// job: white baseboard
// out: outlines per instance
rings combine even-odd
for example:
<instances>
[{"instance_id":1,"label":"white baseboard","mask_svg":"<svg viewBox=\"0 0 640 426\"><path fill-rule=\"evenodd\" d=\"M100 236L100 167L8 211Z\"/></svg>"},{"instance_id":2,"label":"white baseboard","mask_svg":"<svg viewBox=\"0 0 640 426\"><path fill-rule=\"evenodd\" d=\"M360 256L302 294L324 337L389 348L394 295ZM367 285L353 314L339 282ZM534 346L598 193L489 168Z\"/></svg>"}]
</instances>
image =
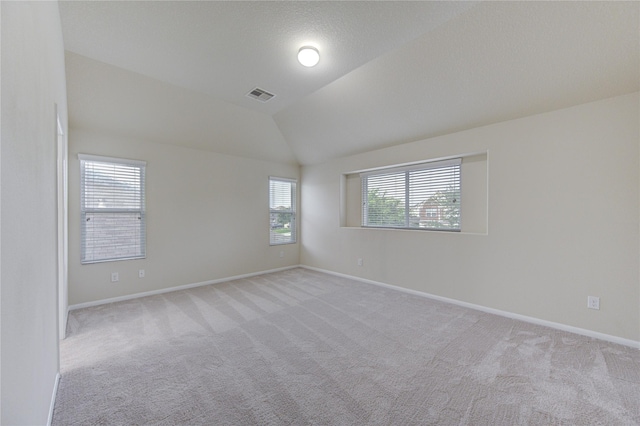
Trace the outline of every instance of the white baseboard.
<instances>
[{"instance_id":1,"label":"white baseboard","mask_svg":"<svg viewBox=\"0 0 640 426\"><path fill-rule=\"evenodd\" d=\"M356 280L362 282L392 289L415 295L449 303L468 308L513 319L544 326L581 335L614 343L638 349L640 349L640 342L594 331L580 328L527 316L474 304L431 294L371 280L314 267L304 265L300 265L300 267L320 272L342 277Z\"/></svg>"},{"instance_id":2,"label":"white baseboard","mask_svg":"<svg viewBox=\"0 0 640 426\"><path fill-rule=\"evenodd\" d=\"M133 299L160 294L172 292L219 283L240 279L271 273L297 268L300 266L298 265L284 267L228 277L207 281L183 285L161 289L116 297L94 301L71 305L69 307L69 311L89 307Z\"/></svg>"},{"instance_id":3,"label":"white baseboard","mask_svg":"<svg viewBox=\"0 0 640 426\"><path fill-rule=\"evenodd\" d=\"M51 400L49 413L47 422L47 426L51 426L53 418L54 411L56 398L57 394L60 377L60 373L58 372L55 379L52 396Z\"/></svg>"},{"instance_id":4,"label":"white baseboard","mask_svg":"<svg viewBox=\"0 0 640 426\"><path fill-rule=\"evenodd\" d=\"M640 349L640 341L636 341L572 326L487 307L414 290L333 271L304 265L294 265L286 267L279 268L196 283L128 295L73 305L69 305L69 311L89 307L154 295L177 291L239 279L297 268L299 267L320 272L351 279L366 283L384 287L407 293L440 301L488 313L573 333L630 347Z\"/></svg>"}]
</instances>

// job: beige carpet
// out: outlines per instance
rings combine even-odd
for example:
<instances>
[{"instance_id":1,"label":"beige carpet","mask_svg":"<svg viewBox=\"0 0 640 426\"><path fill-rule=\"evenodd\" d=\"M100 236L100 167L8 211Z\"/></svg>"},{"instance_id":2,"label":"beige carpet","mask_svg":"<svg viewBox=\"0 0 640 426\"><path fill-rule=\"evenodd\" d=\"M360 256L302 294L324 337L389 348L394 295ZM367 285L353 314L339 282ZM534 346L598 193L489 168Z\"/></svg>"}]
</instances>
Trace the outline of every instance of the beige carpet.
<instances>
[{"instance_id":1,"label":"beige carpet","mask_svg":"<svg viewBox=\"0 0 640 426\"><path fill-rule=\"evenodd\" d=\"M302 269L292 270L129 301L72 311L69 317L68 338L62 342L61 377L53 421L53 425L201 425L589 425L640 425L640 354L638 350L488 314L376 286Z\"/></svg>"}]
</instances>

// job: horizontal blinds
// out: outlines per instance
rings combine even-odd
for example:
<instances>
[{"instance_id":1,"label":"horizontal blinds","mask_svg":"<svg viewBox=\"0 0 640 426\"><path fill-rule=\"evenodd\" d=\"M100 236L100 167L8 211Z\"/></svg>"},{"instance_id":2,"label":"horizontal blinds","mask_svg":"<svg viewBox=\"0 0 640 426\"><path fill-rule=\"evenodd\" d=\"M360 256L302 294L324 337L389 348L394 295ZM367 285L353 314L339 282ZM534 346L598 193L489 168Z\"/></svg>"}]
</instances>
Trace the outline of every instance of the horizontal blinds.
<instances>
[{"instance_id":1,"label":"horizontal blinds","mask_svg":"<svg viewBox=\"0 0 640 426\"><path fill-rule=\"evenodd\" d=\"M145 174L145 162L79 155L81 167L81 240L81 259L82 263L139 258L145 257L146 253Z\"/></svg>"},{"instance_id":2,"label":"horizontal blinds","mask_svg":"<svg viewBox=\"0 0 640 426\"><path fill-rule=\"evenodd\" d=\"M295 189L295 181L272 178L270 180L270 208L273 210L292 210L295 203L295 194L291 192Z\"/></svg>"},{"instance_id":3,"label":"horizontal blinds","mask_svg":"<svg viewBox=\"0 0 640 426\"><path fill-rule=\"evenodd\" d=\"M142 210L144 200L142 188L144 167L121 164L84 161L84 187L83 207L87 210L96 209L100 210L107 209L112 209L120 211L129 210Z\"/></svg>"},{"instance_id":4,"label":"horizontal blinds","mask_svg":"<svg viewBox=\"0 0 640 426\"><path fill-rule=\"evenodd\" d=\"M269 185L270 223L270 244L279 244L296 243L296 181L282 178L269 178Z\"/></svg>"},{"instance_id":5,"label":"horizontal blinds","mask_svg":"<svg viewBox=\"0 0 640 426\"><path fill-rule=\"evenodd\" d=\"M406 172L396 172L394 173L385 173L377 175L368 175L363 182L363 198L365 205L365 213L362 217L366 219L365 226L393 227L406 227L406 201L405 203L407 185Z\"/></svg>"},{"instance_id":6,"label":"horizontal blinds","mask_svg":"<svg viewBox=\"0 0 640 426\"><path fill-rule=\"evenodd\" d=\"M460 159L379 170L362 174L363 226L419 229L460 230Z\"/></svg>"}]
</instances>

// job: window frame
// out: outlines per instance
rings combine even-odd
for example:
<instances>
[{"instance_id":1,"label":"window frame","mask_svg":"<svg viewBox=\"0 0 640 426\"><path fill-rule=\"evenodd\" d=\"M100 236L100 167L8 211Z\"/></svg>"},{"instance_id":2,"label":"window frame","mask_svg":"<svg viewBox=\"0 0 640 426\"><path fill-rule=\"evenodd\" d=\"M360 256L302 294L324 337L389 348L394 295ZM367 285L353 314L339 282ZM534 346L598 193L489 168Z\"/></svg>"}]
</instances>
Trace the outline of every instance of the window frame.
<instances>
[{"instance_id":1,"label":"window frame","mask_svg":"<svg viewBox=\"0 0 640 426\"><path fill-rule=\"evenodd\" d=\"M269 176L269 188L268 192L269 202L269 245L274 246L297 243L297 179ZM291 209L274 209L272 205L273 196L272 191L272 182L290 183L290 199ZM285 214L291 214L290 228L291 232L290 239L287 241L274 241L273 227L272 220L272 215L276 215Z\"/></svg>"},{"instance_id":2,"label":"window frame","mask_svg":"<svg viewBox=\"0 0 640 426\"><path fill-rule=\"evenodd\" d=\"M88 264L139 259L146 259L146 161L127 159L85 154L77 154L80 162L80 220L81 224L80 235L80 250L81 264ZM95 207L96 198L87 194L88 185L86 168L89 163L96 163L109 165L117 167L125 167L138 169L139 177L139 191L135 192L137 198L133 198L138 204L136 208L122 206L118 207ZM107 256L99 256L93 255L88 258L88 252L90 244L88 238L90 232L87 228L87 223L91 219L87 216L97 214L126 215L137 214L140 221L139 226L132 229L138 229L134 239L139 240L131 247L135 248L136 254L117 255L118 249L122 250L128 246L126 244L119 247L116 243L110 248L115 252ZM123 194L123 192L112 191L112 194ZM117 179L116 172L110 178ZM94 206L88 206L93 199Z\"/></svg>"},{"instance_id":3,"label":"window frame","mask_svg":"<svg viewBox=\"0 0 640 426\"><path fill-rule=\"evenodd\" d=\"M462 157L443 160L415 163L410 165L392 166L366 171L360 173L361 185L361 227L371 229L390 229L459 232L462 230L461 205L462 179ZM420 172L446 168L451 168L455 177L454 181L457 191L456 195L458 206L458 216L457 227L444 227L412 226L411 208L403 208L403 217L402 224L396 225L390 222L382 224L370 224L369 205L369 178L374 177L384 178L386 176L398 175L395 179L403 180L404 188L400 187L401 198L396 196L392 198L400 199L404 206L411 206L411 174ZM426 204L428 198L421 202ZM437 184L432 186L437 189Z\"/></svg>"}]
</instances>

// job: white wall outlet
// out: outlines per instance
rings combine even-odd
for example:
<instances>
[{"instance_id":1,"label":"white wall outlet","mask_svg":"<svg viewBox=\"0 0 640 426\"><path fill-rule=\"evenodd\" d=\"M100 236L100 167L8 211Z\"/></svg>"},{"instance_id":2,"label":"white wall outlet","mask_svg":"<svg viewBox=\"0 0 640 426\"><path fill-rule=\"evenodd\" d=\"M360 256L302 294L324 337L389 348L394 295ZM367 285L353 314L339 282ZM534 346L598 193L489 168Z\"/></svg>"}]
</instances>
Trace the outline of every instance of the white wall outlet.
<instances>
[{"instance_id":1,"label":"white wall outlet","mask_svg":"<svg viewBox=\"0 0 640 426\"><path fill-rule=\"evenodd\" d=\"M599 297L593 296L588 296L588 302L587 307L591 309L599 310L599 304L600 302Z\"/></svg>"},{"instance_id":2,"label":"white wall outlet","mask_svg":"<svg viewBox=\"0 0 640 426\"><path fill-rule=\"evenodd\" d=\"M139 272L139 278L144 278L145 276L145 271L144 269L140 269Z\"/></svg>"},{"instance_id":3,"label":"white wall outlet","mask_svg":"<svg viewBox=\"0 0 640 426\"><path fill-rule=\"evenodd\" d=\"M357 261L357 265L359 266L363 266L363 260L362 258L358 258Z\"/></svg>"},{"instance_id":4,"label":"white wall outlet","mask_svg":"<svg viewBox=\"0 0 640 426\"><path fill-rule=\"evenodd\" d=\"M282 251L279 252L279 257L282 258L284 257L284 252Z\"/></svg>"},{"instance_id":5,"label":"white wall outlet","mask_svg":"<svg viewBox=\"0 0 640 426\"><path fill-rule=\"evenodd\" d=\"M112 272L111 275L111 282L118 282L119 280L119 276L118 272Z\"/></svg>"}]
</instances>

